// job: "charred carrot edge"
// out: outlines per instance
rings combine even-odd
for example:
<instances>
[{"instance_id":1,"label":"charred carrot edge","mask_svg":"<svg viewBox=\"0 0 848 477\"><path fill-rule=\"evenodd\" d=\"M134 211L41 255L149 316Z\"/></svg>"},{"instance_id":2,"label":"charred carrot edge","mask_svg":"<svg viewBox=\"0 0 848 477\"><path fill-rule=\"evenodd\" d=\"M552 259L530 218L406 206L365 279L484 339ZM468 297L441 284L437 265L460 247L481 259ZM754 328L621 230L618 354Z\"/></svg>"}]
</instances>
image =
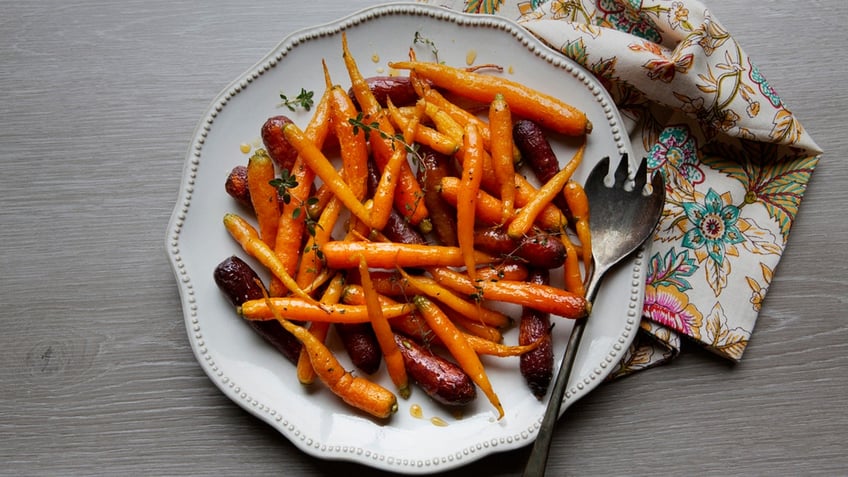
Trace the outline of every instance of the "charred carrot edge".
<instances>
[{"instance_id":1,"label":"charred carrot edge","mask_svg":"<svg viewBox=\"0 0 848 477\"><path fill-rule=\"evenodd\" d=\"M311 384L314 380L316 374L310 359L306 348L302 348L296 366L296 373L299 381L303 384ZM339 302L344 286L344 278L342 274L336 274L334 278L323 293L320 301L324 304L334 304ZM309 332L319 341L324 342L329 331L330 323L324 322L312 321L309 327Z\"/></svg>"},{"instance_id":2,"label":"charred carrot edge","mask_svg":"<svg viewBox=\"0 0 848 477\"><path fill-rule=\"evenodd\" d=\"M501 92L517 115L534 119L540 124L548 128L567 135L581 136L591 132L592 126L584 112L556 98L517 82L502 77L472 72L439 63L414 61L389 62L390 68L412 71L436 85L475 100L487 103L492 101L496 93Z\"/></svg>"},{"instance_id":3,"label":"charred carrot edge","mask_svg":"<svg viewBox=\"0 0 848 477\"><path fill-rule=\"evenodd\" d=\"M372 327L385 360L387 372L401 397L408 398L410 394L409 381L402 355L397 346L390 324L382 312L382 307L379 297L372 284L368 267L364 258L360 257L359 262L359 273Z\"/></svg>"},{"instance_id":4,"label":"charred carrot edge","mask_svg":"<svg viewBox=\"0 0 848 477\"><path fill-rule=\"evenodd\" d=\"M588 312L588 304L585 297L573 293L553 286L503 280L495 282L474 282L468 276L444 267L435 267L428 270L434 279L446 287L461 293L478 296L484 299L511 303L529 307L563 317L573 319L585 317Z\"/></svg>"},{"instance_id":5,"label":"charred carrot edge","mask_svg":"<svg viewBox=\"0 0 848 477\"><path fill-rule=\"evenodd\" d=\"M465 335L460 332L439 307L426 298L420 295L413 298L416 307L434 332L439 338L462 369L467 373L483 392L497 411L499 421L504 415L504 409L490 382L480 358L469 344Z\"/></svg>"},{"instance_id":6,"label":"charred carrot edge","mask_svg":"<svg viewBox=\"0 0 848 477\"><path fill-rule=\"evenodd\" d=\"M474 234L477 192L479 191L483 173L482 157L483 153L483 145L479 130L476 125L470 124L465 127L465 132L462 154L462 172L461 183L457 199L457 241L463 257L465 266L473 280L476 275L476 259L474 251Z\"/></svg>"},{"instance_id":7,"label":"charred carrot edge","mask_svg":"<svg viewBox=\"0 0 848 477\"><path fill-rule=\"evenodd\" d=\"M561 192L563 188L570 178L577 166L581 162L586 143L584 142L575 154L572 160L539 189L532 199L522 206L508 226L507 233L511 238L519 238L525 235L545 206L550 204L554 198Z\"/></svg>"},{"instance_id":8,"label":"charred carrot edge","mask_svg":"<svg viewBox=\"0 0 848 477\"><path fill-rule=\"evenodd\" d=\"M340 269L358 267L357 255L362 255L370 267L390 269L396 267L464 266L463 255L458 247L439 246L416 244L409 244L385 242L348 242L332 241L325 244L321 249L328 267ZM493 256L479 252L475 252L475 262L483 264L497 261Z\"/></svg>"},{"instance_id":9,"label":"charred carrot edge","mask_svg":"<svg viewBox=\"0 0 848 477\"><path fill-rule=\"evenodd\" d=\"M319 306L297 297L272 297L271 301L275 308L280 311L289 319L297 321L324 321L334 323L361 323L370 322L367 307L363 305L331 304L323 304ZM275 318L272 311L264 300L248 300L237 308L237 312L246 319L256 321L267 321ZM383 314L389 320L412 312L415 307L407 303L395 303L391 304L383 304Z\"/></svg>"},{"instance_id":10,"label":"charred carrot edge","mask_svg":"<svg viewBox=\"0 0 848 477\"><path fill-rule=\"evenodd\" d=\"M590 213L588 199L582 186L574 181L569 181L564 188L564 196L574 219L575 230L582 247L582 259L587 270L592 266L592 252L591 237L589 219Z\"/></svg>"},{"instance_id":11,"label":"charred carrot edge","mask_svg":"<svg viewBox=\"0 0 848 477\"><path fill-rule=\"evenodd\" d=\"M490 105L489 114L489 126L491 139L490 152L495 177L500 186L500 197L503 207L501 223L505 223L514 215L515 183L514 179L515 171L512 153L514 146L512 131L512 117L509 105L504 99L502 94L498 93Z\"/></svg>"},{"instance_id":12,"label":"charred carrot edge","mask_svg":"<svg viewBox=\"0 0 848 477\"><path fill-rule=\"evenodd\" d=\"M398 272L411 287L409 295L418 294L425 295L432 299L440 302L445 306L453 310L469 320L477 321L486 325L496 327L505 327L511 323L511 319L505 314L486 308L465 300L431 278L409 275L403 269L397 268Z\"/></svg>"},{"instance_id":13,"label":"charred carrot edge","mask_svg":"<svg viewBox=\"0 0 848 477\"><path fill-rule=\"evenodd\" d=\"M282 317L282 314L266 293L264 301L284 328L295 336L303 345L309 357L315 371L320 380L326 384L330 390L345 402L354 407L379 418L387 418L396 412L398 407L396 395L377 383L358 376L354 376L346 370L329 349L306 329L294 324Z\"/></svg>"}]
</instances>

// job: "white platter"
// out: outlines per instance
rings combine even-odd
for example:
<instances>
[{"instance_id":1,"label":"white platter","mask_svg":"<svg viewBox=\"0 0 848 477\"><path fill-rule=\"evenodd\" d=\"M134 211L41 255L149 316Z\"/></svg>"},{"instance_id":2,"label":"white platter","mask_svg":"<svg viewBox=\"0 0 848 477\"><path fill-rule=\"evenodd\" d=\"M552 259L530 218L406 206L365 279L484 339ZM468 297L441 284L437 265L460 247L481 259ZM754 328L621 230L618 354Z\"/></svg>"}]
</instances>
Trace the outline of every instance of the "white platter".
<instances>
[{"instance_id":1,"label":"white platter","mask_svg":"<svg viewBox=\"0 0 848 477\"><path fill-rule=\"evenodd\" d=\"M325 58L335 83L348 84L341 57L340 34L345 30L352 51L365 75L387 74L386 62L405 59L416 32L436 43L441 61L463 67L470 52L476 54L475 64L498 63L511 78L563 98L586 112L593 124L584 162L574 177L582 181L596 161L607 155L616 161L623 152L633 157L619 114L603 87L588 73L568 59L550 49L512 21L492 16L460 14L437 7L411 3L384 5L366 9L338 21L294 33L215 98L198 125L186 157L179 197L169 224L165 244L178 284L188 337L199 364L214 384L238 405L268 423L306 453L325 459L345 460L404 474L432 473L464 465L492 453L522 447L534 441L545 406L531 395L518 370L518 358L485 359L490 377L507 413L501 421L482 395L458 417L430 400L417 388L408 400L401 400L398 413L386 421L374 420L349 408L320 385L305 389L295 378L293 366L242 323L213 280L213 268L232 254L247 258L221 225L224 213L241 210L222 188L229 170L248 159L238 146L258 139L260 126L270 115L287 114L303 127L312 113L293 113L279 106L279 93L295 94L303 88L316 91L316 99L324 85L320 60ZM636 256L606 278L587 327L562 410L601 384L635 337L643 301L645 270L642 254ZM558 363L572 325L569 321L552 316ZM575 141L552 136L554 147L560 158L570 158L577 145ZM411 416L410 407L416 404L423 408L423 418ZM416 45L420 59L430 58L428 48ZM517 330L507 331L504 341L515 344ZM392 388L382 369L373 377ZM435 426L429 419L440 417L448 426Z\"/></svg>"}]
</instances>

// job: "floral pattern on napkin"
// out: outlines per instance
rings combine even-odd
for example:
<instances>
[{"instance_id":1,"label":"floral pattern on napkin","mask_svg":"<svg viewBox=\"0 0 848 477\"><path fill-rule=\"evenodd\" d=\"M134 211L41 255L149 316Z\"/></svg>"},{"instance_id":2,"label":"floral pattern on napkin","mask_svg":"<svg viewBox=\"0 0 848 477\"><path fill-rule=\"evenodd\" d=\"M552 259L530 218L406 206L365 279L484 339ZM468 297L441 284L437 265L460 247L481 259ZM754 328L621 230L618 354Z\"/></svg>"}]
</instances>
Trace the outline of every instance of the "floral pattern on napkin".
<instances>
[{"instance_id":1,"label":"floral pattern on napkin","mask_svg":"<svg viewBox=\"0 0 848 477\"><path fill-rule=\"evenodd\" d=\"M694 0L549 0L543 1L451 0L430 2L469 13L494 14L516 20L538 38L591 71L609 91L626 121L635 153L648 158L650 168L665 175L667 186L666 206L652 244L641 333L612 375L619 376L667 362L679 353L685 338L729 360L739 361L747 345L806 188L821 151L758 68L704 4Z\"/></svg>"}]
</instances>

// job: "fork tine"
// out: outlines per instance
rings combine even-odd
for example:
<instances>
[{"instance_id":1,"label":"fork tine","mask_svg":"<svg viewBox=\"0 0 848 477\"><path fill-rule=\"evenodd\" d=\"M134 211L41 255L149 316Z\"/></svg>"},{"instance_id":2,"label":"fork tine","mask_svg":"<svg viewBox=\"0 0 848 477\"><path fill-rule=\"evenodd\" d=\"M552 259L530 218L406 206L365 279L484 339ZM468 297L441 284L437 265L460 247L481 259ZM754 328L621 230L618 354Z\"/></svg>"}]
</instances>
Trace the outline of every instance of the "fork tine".
<instances>
[{"instance_id":1,"label":"fork tine","mask_svg":"<svg viewBox=\"0 0 848 477\"><path fill-rule=\"evenodd\" d=\"M629 166L629 158L628 153L623 153L620 160L619 164L615 172L615 184L620 186L625 183L628 178Z\"/></svg>"},{"instance_id":2,"label":"fork tine","mask_svg":"<svg viewBox=\"0 0 848 477\"><path fill-rule=\"evenodd\" d=\"M664 193L665 183L663 175L661 170L657 169L652 173L652 177L651 184L653 189L652 191L653 195L661 192Z\"/></svg>"},{"instance_id":3,"label":"fork tine","mask_svg":"<svg viewBox=\"0 0 848 477\"><path fill-rule=\"evenodd\" d=\"M634 178L634 190L641 191L644 187L647 181L647 158L643 158L640 162L636 174Z\"/></svg>"}]
</instances>

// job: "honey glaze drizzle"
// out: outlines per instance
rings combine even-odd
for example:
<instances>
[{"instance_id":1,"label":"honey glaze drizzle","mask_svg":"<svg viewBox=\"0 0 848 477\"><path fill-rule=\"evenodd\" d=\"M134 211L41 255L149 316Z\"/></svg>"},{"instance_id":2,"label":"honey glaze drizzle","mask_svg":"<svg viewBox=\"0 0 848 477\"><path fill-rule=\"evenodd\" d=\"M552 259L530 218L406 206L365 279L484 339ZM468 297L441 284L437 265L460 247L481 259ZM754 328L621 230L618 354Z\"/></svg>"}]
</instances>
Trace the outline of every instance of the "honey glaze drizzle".
<instances>
[{"instance_id":1,"label":"honey glaze drizzle","mask_svg":"<svg viewBox=\"0 0 848 477\"><path fill-rule=\"evenodd\" d=\"M409 412L411 416L417 419L423 419L424 415L423 408L418 404L412 404L410 407ZM430 423L438 427L446 427L450 425L446 420L438 416L434 416L429 418ZM454 418L461 419L461 413L458 412L454 414Z\"/></svg>"}]
</instances>

